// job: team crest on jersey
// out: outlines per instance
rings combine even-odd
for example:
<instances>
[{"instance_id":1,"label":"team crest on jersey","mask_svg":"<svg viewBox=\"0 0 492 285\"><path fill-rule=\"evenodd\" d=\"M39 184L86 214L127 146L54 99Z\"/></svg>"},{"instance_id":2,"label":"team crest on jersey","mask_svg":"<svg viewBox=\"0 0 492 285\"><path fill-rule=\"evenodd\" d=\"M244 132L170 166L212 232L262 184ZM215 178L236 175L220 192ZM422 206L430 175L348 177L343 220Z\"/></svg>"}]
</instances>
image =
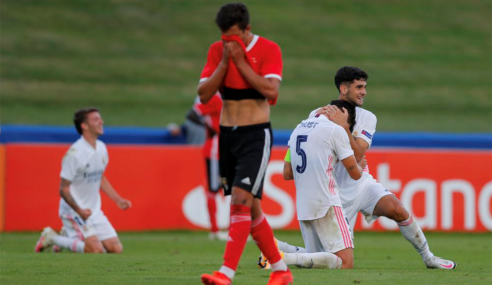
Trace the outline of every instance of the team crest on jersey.
<instances>
[{"instance_id":1,"label":"team crest on jersey","mask_svg":"<svg viewBox=\"0 0 492 285\"><path fill-rule=\"evenodd\" d=\"M356 131L355 132L354 130L353 135L355 138L358 134L358 132Z\"/></svg>"},{"instance_id":2,"label":"team crest on jersey","mask_svg":"<svg viewBox=\"0 0 492 285\"><path fill-rule=\"evenodd\" d=\"M363 136L364 135L370 139L372 139L372 134L371 134L368 132L364 130L362 132Z\"/></svg>"},{"instance_id":3,"label":"team crest on jersey","mask_svg":"<svg viewBox=\"0 0 492 285\"><path fill-rule=\"evenodd\" d=\"M257 62L257 61L255 57L252 57L251 59L255 65Z\"/></svg>"},{"instance_id":4,"label":"team crest on jersey","mask_svg":"<svg viewBox=\"0 0 492 285\"><path fill-rule=\"evenodd\" d=\"M225 190L229 190L228 189L227 179L224 177L222 177L221 180L222 180L222 184Z\"/></svg>"}]
</instances>

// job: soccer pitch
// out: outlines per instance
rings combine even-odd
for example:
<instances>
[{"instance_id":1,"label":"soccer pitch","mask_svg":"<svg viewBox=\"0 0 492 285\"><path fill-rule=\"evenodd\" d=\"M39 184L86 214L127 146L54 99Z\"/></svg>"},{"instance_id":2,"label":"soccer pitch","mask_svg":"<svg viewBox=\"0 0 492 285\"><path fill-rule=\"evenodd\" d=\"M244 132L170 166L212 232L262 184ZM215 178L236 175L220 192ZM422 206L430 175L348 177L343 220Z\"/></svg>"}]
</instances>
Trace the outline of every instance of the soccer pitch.
<instances>
[{"instance_id":1,"label":"soccer pitch","mask_svg":"<svg viewBox=\"0 0 492 285\"><path fill-rule=\"evenodd\" d=\"M122 255L102 255L76 254L65 252L58 254L47 252L40 254L33 253L33 248L39 233L0 233L0 284L186 284L200 284L200 275L218 269L221 264L225 243L220 241L210 241L206 232L171 231L165 232L119 233L125 249ZM358 232L355 239L355 270L315 270L301 269L291 266L296 284L469 284L492 284L492 234L426 233L432 251L437 255L457 261L458 267L455 271L428 270L412 247L398 232L380 233ZM270 272L258 269L256 265L259 252L254 242L248 242L240 263L234 284L267 284ZM290 243L302 244L300 232L277 231L275 236Z\"/></svg>"}]
</instances>

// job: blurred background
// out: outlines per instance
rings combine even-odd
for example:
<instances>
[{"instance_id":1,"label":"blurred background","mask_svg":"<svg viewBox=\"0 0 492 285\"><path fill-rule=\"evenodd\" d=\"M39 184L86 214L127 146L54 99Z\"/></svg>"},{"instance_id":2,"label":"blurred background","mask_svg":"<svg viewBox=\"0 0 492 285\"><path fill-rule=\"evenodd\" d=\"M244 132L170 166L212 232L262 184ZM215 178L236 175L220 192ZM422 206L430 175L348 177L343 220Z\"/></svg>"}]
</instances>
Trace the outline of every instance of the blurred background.
<instances>
[{"instance_id":1,"label":"blurred background","mask_svg":"<svg viewBox=\"0 0 492 285\"><path fill-rule=\"evenodd\" d=\"M278 105L272 108L272 124L275 129L291 129L313 109L337 97L333 79L336 70L343 65L358 66L369 73L368 95L364 106L378 116L378 131L492 132L492 45L491 2L487 0L451 1L426 0L406 1L329 1L321 0L299 1L274 1L244 1L250 9L252 32L277 42L283 50L284 73ZM31 1L25 0L4 0L1 4L1 23L0 64L1 124L70 125L73 111L83 106L99 106L107 126L142 126L163 127L172 122L181 123L195 96L200 73L204 65L209 45L221 36L214 22L216 12L225 1L175 0L153 1L111 0L96 1L64 0Z\"/></svg>"},{"instance_id":2,"label":"blurred background","mask_svg":"<svg viewBox=\"0 0 492 285\"><path fill-rule=\"evenodd\" d=\"M171 123L182 124L196 96L196 89L210 44L220 39L220 33L214 22L216 13L224 1L133 1L129 0L79 1L50 0L46 1L5 0L0 10L1 26L0 112L2 132L0 139L0 200L0 231L38 230L49 224L60 228L57 213L60 161L68 147L77 137L72 121L73 111L86 106L99 106L108 131L101 139L108 144L111 160L107 175L120 193L135 202L133 211L121 214L113 204L105 202L105 210L118 230L181 229L205 229L209 227L204 200L205 178L204 163L199 146L184 146L184 140L174 142L165 126ZM252 32L277 42L283 50L284 73L278 105L271 108L275 145L266 178L265 193L266 212L274 228L297 229L294 185L281 178L282 161L289 132L314 109L338 97L333 78L337 70L343 65L358 66L370 75L364 107L377 115L378 123L373 148L367 153L372 175L389 190L398 195L424 228L434 230L488 231L492 228L492 4L489 0L454 1L310 1L245 1L250 11ZM373 225L363 224L360 218L356 229L395 230L395 224L384 220ZM220 227L228 228L227 201L217 197ZM27 213L44 212L36 219L23 220ZM28 204L22 198L27 192L30 198ZM159 221L155 223L141 223L147 219ZM57 135L70 134L61 141ZM150 133L160 138L153 141Z\"/></svg>"}]
</instances>

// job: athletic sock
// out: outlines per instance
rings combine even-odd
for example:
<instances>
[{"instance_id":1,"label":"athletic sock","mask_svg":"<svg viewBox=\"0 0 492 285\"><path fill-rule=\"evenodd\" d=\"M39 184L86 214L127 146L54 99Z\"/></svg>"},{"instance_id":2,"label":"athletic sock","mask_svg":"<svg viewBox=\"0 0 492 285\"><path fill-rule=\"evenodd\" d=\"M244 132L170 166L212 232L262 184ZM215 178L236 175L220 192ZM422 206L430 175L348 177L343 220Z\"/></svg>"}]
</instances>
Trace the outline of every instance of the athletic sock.
<instances>
[{"instance_id":1,"label":"athletic sock","mask_svg":"<svg viewBox=\"0 0 492 285\"><path fill-rule=\"evenodd\" d=\"M332 269L341 269L342 265L342 259L334 254L326 252L318 252L314 253L284 253L284 260L287 265L294 265L298 266L302 268L312 268L319 269L317 268Z\"/></svg>"},{"instance_id":2,"label":"athletic sock","mask_svg":"<svg viewBox=\"0 0 492 285\"><path fill-rule=\"evenodd\" d=\"M269 261L271 265L272 271L284 271L288 269L285 263L281 258L274 240L273 232L264 214L262 214L259 218L252 222L251 227L251 234L257 245L261 251Z\"/></svg>"},{"instance_id":3,"label":"athletic sock","mask_svg":"<svg viewBox=\"0 0 492 285\"><path fill-rule=\"evenodd\" d=\"M429 258L434 256L430 251L424 234L419 226L411 215L407 220L397 223L402 234L414 247L421 256L424 262Z\"/></svg>"},{"instance_id":4,"label":"athletic sock","mask_svg":"<svg viewBox=\"0 0 492 285\"><path fill-rule=\"evenodd\" d=\"M69 250L73 252L84 253L85 244L84 241L78 239L61 236L57 235L53 240L53 244L57 245L61 247Z\"/></svg>"},{"instance_id":5,"label":"athletic sock","mask_svg":"<svg viewBox=\"0 0 492 285\"><path fill-rule=\"evenodd\" d=\"M240 205L231 205L230 225L229 234L224 254L224 262L223 267L226 267L234 272L236 270L241 256L247 241L251 226L251 208L246 206ZM225 274L229 277L226 272L219 271Z\"/></svg>"},{"instance_id":6,"label":"athletic sock","mask_svg":"<svg viewBox=\"0 0 492 285\"><path fill-rule=\"evenodd\" d=\"M284 252L285 253L307 253L307 251L305 248L301 247L294 246L287 243L279 240L277 238L277 243L278 249Z\"/></svg>"},{"instance_id":7,"label":"athletic sock","mask_svg":"<svg viewBox=\"0 0 492 285\"><path fill-rule=\"evenodd\" d=\"M235 274L235 270L232 269L228 267L223 265L219 270L219 272L223 273L225 275L231 280L233 279Z\"/></svg>"},{"instance_id":8,"label":"athletic sock","mask_svg":"<svg viewBox=\"0 0 492 285\"><path fill-rule=\"evenodd\" d=\"M211 232L216 233L214 232L218 232L219 229L218 228L216 220L216 202L215 195L216 197L216 192L207 191L207 195L206 193L207 199L207 206L210 219L211 227Z\"/></svg>"}]
</instances>

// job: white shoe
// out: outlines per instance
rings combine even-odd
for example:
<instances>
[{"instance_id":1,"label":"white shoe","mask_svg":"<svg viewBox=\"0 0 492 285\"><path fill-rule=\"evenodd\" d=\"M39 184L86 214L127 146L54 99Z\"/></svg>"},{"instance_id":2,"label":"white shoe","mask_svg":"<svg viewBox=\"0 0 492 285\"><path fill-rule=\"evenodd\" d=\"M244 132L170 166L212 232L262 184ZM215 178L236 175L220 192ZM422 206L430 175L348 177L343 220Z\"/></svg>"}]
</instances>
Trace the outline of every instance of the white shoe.
<instances>
[{"instance_id":1,"label":"white shoe","mask_svg":"<svg viewBox=\"0 0 492 285\"><path fill-rule=\"evenodd\" d=\"M456 268L458 266L457 265L454 261L442 259L442 258L436 256L433 256L424 261L428 269L442 269L451 270Z\"/></svg>"},{"instance_id":2,"label":"white shoe","mask_svg":"<svg viewBox=\"0 0 492 285\"><path fill-rule=\"evenodd\" d=\"M41 235L34 248L35 252L40 252L47 248L51 246L54 238L57 235L55 231L50 227L45 227Z\"/></svg>"},{"instance_id":3,"label":"white shoe","mask_svg":"<svg viewBox=\"0 0 492 285\"><path fill-rule=\"evenodd\" d=\"M228 236L228 232L224 231L218 231L216 232L210 232L209 235L209 239L212 240L227 241Z\"/></svg>"}]
</instances>

